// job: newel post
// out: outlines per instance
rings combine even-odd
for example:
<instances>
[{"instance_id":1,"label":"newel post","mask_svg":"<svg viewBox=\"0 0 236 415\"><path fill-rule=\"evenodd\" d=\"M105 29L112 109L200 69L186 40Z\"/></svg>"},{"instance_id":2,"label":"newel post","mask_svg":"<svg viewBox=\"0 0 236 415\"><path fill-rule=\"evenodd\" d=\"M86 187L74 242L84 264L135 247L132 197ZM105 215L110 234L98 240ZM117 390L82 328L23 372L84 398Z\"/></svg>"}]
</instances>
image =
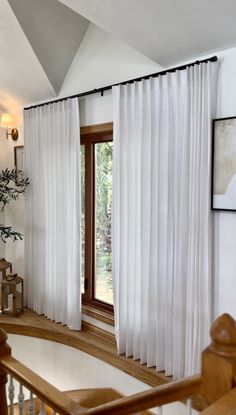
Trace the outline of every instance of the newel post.
<instances>
[{"instance_id":1,"label":"newel post","mask_svg":"<svg viewBox=\"0 0 236 415\"><path fill-rule=\"evenodd\" d=\"M7 401L6 392L7 374L1 367L1 358L3 357L11 354L11 349L7 343L6 344L7 338L7 334L1 328L0 331L0 415L6 415L8 414Z\"/></svg>"},{"instance_id":2,"label":"newel post","mask_svg":"<svg viewBox=\"0 0 236 415\"><path fill-rule=\"evenodd\" d=\"M236 322L229 314L223 314L212 325L210 333L212 342L202 353L202 394L209 405L217 400L236 386Z\"/></svg>"}]
</instances>

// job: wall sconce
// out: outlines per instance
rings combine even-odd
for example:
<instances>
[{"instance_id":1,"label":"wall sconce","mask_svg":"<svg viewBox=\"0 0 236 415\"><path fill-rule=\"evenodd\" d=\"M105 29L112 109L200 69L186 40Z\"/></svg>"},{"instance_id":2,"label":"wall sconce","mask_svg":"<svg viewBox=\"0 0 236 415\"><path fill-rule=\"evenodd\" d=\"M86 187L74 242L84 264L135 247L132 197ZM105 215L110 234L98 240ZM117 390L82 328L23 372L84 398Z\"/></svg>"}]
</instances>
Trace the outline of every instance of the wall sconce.
<instances>
[{"instance_id":1,"label":"wall sconce","mask_svg":"<svg viewBox=\"0 0 236 415\"><path fill-rule=\"evenodd\" d=\"M1 127L5 127L6 129L6 138L8 139L9 134L12 138L12 140L16 141L18 138L18 131L16 128L12 128L10 133L9 131L8 133L8 128L12 127L13 122L12 117L9 113L2 113L1 115L1 119L0 123Z\"/></svg>"}]
</instances>

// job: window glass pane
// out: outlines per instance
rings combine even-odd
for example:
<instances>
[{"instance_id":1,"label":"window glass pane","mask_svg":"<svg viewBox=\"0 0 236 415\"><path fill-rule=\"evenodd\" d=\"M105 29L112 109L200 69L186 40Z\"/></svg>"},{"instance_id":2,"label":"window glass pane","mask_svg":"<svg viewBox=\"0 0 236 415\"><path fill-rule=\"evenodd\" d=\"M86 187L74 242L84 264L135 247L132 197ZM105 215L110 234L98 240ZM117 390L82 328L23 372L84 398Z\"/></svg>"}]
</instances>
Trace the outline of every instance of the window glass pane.
<instances>
[{"instance_id":1,"label":"window glass pane","mask_svg":"<svg viewBox=\"0 0 236 415\"><path fill-rule=\"evenodd\" d=\"M104 142L95 145L95 298L107 303L113 304L112 279L112 275L111 232L111 214L112 192L112 156L113 142Z\"/></svg>"},{"instance_id":2,"label":"window glass pane","mask_svg":"<svg viewBox=\"0 0 236 415\"><path fill-rule=\"evenodd\" d=\"M84 295L84 288L85 268L85 146L81 144L80 149L81 169L81 291Z\"/></svg>"}]
</instances>

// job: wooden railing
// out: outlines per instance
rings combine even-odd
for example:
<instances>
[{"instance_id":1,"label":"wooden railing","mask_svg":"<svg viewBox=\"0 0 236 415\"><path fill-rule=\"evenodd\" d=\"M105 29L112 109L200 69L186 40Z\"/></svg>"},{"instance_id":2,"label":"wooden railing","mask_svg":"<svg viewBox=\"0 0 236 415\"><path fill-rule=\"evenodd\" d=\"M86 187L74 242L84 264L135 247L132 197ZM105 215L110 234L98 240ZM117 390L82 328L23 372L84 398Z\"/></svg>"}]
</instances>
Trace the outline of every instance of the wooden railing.
<instances>
[{"instance_id":1,"label":"wooden railing","mask_svg":"<svg viewBox=\"0 0 236 415\"><path fill-rule=\"evenodd\" d=\"M201 383L200 376L195 376L179 381L173 382L133 395L102 405L99 407L88 410L87 414L92 415L126 415L138 413L146 409L158 407L170 403L186 399L199 392Z\"/></svg>"},{"instance_id":2,"label":"wooden railing","mask_svg":"<svg viewBox=\"0 0 236 415\"><path fill-rule=\"evenodd\" d=\"M164 405L173 402L186 400L197 394L202 396L208 407L201 413L205 415L219 414L236 415L236 323L229 315L225 314L217 319L211 329L211 335L212 341L210 345L202 354L202 370L200 375L191 377L178 381L168 383L164 385L101 405L91 409L86 408L80 405L58 390L39 376L23 365L11 356L11 350L7 343L7 336L5 332L0 329L0 415L8 415L8 409L6 391L7 376L10 375L31 392L32 405L29 413L34 414L32 396L37 396L42 402L42 406L47 405L53 411L59 414L66 415L122 415L139 413L147 409ZM21 401L19 414L23 414L23 405ZM9 414L13 414L12 409Z\"/></svg>"}]
</instances>

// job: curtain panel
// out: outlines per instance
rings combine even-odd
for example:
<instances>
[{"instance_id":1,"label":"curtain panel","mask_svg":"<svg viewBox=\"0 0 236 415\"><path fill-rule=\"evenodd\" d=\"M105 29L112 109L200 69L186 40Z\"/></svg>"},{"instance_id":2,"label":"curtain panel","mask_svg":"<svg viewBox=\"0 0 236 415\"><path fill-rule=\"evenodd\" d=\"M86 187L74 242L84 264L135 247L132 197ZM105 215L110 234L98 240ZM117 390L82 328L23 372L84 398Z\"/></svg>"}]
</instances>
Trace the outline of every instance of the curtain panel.
<instances>
[{"instance_id":1,"label":"curtain panel","mask_svg":"<svg viewBox=\"0 0 236 415\"><path fill-rule=\"evenodd\" d=\"M200 364L200 353L209 340L208 335L211 320L212 260L212 229L210 205L211 120L214 113L217 85L218 63L208 62L147 80L113 87L114 123L112 233L113 272L116 334L119 354L124 353L144 363L177 378L190 375L199 370Z\"/></svg>"},{"instance_id":2,"label":"curtain panel","mask_svg":"<svg viewBox=\"0 0 236 415\"><path fill-rule=\"evenodd\" d=\"M80 259L80 131L78 99L69 99L62 102L42 106L24 111L25 147L25 171L30 181L30 189L26 194L25 255L25 277L27 285L27 304L29 308L53 320L67 325L72 329L81 329Z\"/></svg>"}]
</instances>

